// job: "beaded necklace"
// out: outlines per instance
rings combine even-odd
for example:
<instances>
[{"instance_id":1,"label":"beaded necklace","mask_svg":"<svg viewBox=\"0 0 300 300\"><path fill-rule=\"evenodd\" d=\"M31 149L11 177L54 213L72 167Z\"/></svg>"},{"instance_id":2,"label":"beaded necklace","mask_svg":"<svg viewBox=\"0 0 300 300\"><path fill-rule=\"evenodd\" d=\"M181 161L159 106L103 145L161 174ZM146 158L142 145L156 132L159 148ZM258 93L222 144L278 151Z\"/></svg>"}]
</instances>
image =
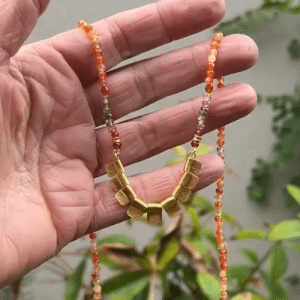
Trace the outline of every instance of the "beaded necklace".
<instances>
[{"instance_id":1,"label":"beaded necklace","mask_svg":"<svg viewBox=\"0 0 300 300\"><path fill-rule=\"evenodd\" d=\"M106 171L110 179L109 181L116 198L120 205L124 206L128 205L127 213L129 217L139 221L146 212L148 224L162 226L162 210L165 210L169 217L174 218L182 213L181 203L187 202L193 190L198 182L198 178L201 168L201 163L196 160L196 150L199 146L204 132L206 118L212 97L213 85L213 81L215 77L215 66L216 58L223 36L221 32L215 33L211 46L206 72L205 87L205 93L198 119L198 125L191 143L192 149L189 151L182 178L170 197L159 203L151 203L147 204L138 198L134 191L131 187L120 158L121 140L113 120L111 111L109 107L109 90L106 83L106 69L104 63L102 49L95 31L92 26L85 21L79 21L78 27L83 30L91 42L93 55L97 66L100 88L104 103L103 116L105 123L112 138L113 152L117 159L105 166ZM217 181L217 186L215 200L215 223L219 254L221 295L220 300L228 300L227 285L227 253L224 240L222 225L222 200L224 181L223 174ZM93 300L101 300L101 295L99 257L96 242L96 233L90 233L91 245L91 251L93 259L93 269L92 273L93 291ZM225 127L218 128L217 151L219 156L224 160L224 133ZM224 79L222 77L217 79L217 86L220 90L224 85Z\"/></svg>"}]
</instances>

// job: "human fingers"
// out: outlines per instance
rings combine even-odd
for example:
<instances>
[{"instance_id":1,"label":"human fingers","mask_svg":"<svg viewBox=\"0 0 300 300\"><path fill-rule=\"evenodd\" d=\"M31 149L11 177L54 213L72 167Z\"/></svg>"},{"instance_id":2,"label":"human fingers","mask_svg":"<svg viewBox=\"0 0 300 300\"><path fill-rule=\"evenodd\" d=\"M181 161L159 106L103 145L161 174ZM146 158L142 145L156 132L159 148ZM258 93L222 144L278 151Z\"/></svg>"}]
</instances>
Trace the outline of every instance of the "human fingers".
<instances>
[{"instance_id":1,"label":"human fingers","mask_svg":"<svg viewBox=\"0 0 300 300\"><path fill-rule=\"evenodd\" d=\"M178 184L183 172L184 163L179 163L179 164L163 168L152 172L136 175L128 178L132 188L133 188L139 199L141 199L146 203L158 203L169 197L174 189ZM126 207L120 205L115 198L115 194L111 189L108 182L97 183L95 187L97 196L94 208L94 216L92 220L87 233L99 230L99 229L110 226L123 221L127 219ZM196 191L209 185L216 181L224 172L224 164L221 158L215 155L206 155L196 159L202 163L202 168L199 177L199 182L194 191Z\"/></svg>"},{"instance_id":2,"label":"human fingers","mask_svg":"<svg viewBox=\"0 0 300 300\"><path fill-rule=\"evenodd\" d=\"M206 75L207 59L210 49L210 41L201 43L159 56L118 69L109 73L107 81L110 91L110 106L115 120L165 97L185 90L204 81ZM217 58L216 69L216 76L218 77L233 73L242 71L249 68L254 65L258 58L258 49L254 41L246 35L233 35L223 39ZM102 114L103 106L101 99L101 95L98 80L86 90L86 94L96 126L103 124L103 118Z\"/></svg>"},{"instance_id":3,"label":"human fingers","mask_svg":"<svg viewBox=\"0 0 300 300\"><path fill-rule=\"evenodd\" d=\"M1 0L0 5L0 62L2 64L15 54L19 49L30 34L34 27L37 21L39 16L44 12L50 0Z\"/></svg>"},{"instance_id":4,"label":"human fingers","mask_svg":"<svg viewBox=\"0 0 300 300\"><path fill-rule=\"evenodd\" d=\"M199 97L189 101L187 101L167 108L117 125L117 128L120 135L122 144L121 155L122 161L124 165L129 165L148 158L178 145L186 143L192 139L196 127L199 111L203 98ZM224 87L213 92L210 107L206 120L205 133L226 125L249 114L255 107L257 98L256 93L252 87L243 83L236 83ZM97 143L97 153L99 160L102 164L94 175L96 177L103 175L105 172L104 166L113 159L111 138L106 129L107 128L96 130L96 137L100 142Z\"/></svg>"},{"instance_id":5,"label":"human fingers","mask_svg":"<svg viewBox=\"0 0 300 300\"><path fill-rule=\"evenodd\" d=\"M170 42L201 31L219 22L223 17L225 13L225 4L224 0L163 0L135 9L119 13L113 16L95 23L93 25L103 48L103 54L106 66L109 69L128 58ZM81 30L76 29L61 34L51 39L50 41L54 48L62 54L71 67L75 70L84 86L89 85L97 76L97 72L91 54L90 45L89 41Z\"/></svg>"}]
</instances>

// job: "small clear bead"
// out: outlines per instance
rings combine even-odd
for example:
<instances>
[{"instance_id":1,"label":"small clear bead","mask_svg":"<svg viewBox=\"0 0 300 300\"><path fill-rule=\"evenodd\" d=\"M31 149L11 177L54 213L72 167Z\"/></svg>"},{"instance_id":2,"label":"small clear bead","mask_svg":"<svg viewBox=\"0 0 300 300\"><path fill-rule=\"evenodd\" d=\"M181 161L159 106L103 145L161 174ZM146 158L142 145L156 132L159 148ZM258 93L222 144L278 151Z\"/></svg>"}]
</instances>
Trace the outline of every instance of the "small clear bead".
<instances>
[{"instance_id":1,"label":"small clear bead","mask_svg":"<svg viewBox=\"0 0 300 300\"><path fill-rule=\"evenodd\" d=\"M105 65L101 64L99 65L98 66L98 70L100 73L104 73L106 70L106 69Z\"/></svg>"},{"instance_id":2,"label":"small clear bead","mask_svg":"<svg viewBox=\"0 0 300 300\"><path fill-rule=\"evenodd\" d=\"M204 100L209 102L210 100L211 102L212 97L213 96L209 93L206 93L204 96Z\"/></svg>"},{"instance_id":3,"label":"small clear bead","mask_svg":"<svg viewBox=\"0 0 300 300\"><path fill-rule=\"evenodd\" d=\"M208 60L210 62L214 63L216 61L216 57L213 55L209 55Z\"/></svg>"},{"instance_id":4,"label":"small clear bead","mask_svg":"<svg viewBox=\"0 0 300 300\"><path fill-rule=\"evenodd\" d=\"M108 105L110 100L109 96L104 96L103 99L104 104Z\"/></svg>"},{"instance_id":5,"label":"small clear bead","mask_svg":"<svg viewBox=\"0 0 300 300\"><path fill-rule=\"evenodd\" d=\"M224 147L217 147L217 152L220 153L224 153L225 149Z\"/></svg>"},{"instance_id":6,"label":"small clear bead","mask_svg":"<svg viewBox=\"0 0 300 300\"><path fill-rule=\"evenodd\" d=\"M215 198L216 201L221 201L222 199L222 195L216 195Z\"/></svg>"},{"instance_id":7,"label":"small clear bead","mask_svg":"<svg viewBox=\"0 0 300 300\"><path fill-rule=\"evenodd\" d=\"M218 51L215 49L211 49L210 52L210 54L216 56Z\"/></svg>"},{"instance_id":8,"label":"small clear bead","mask_svg":"<svg viewBox=\"0 0 300 300\"><path fill-rule=\"evenodd\" d=\"M200 113L201 114L206 116L208 112L209 109L205 107L202 107Z\"/></svg>"},{"instance_id":9,"label":"small clear bead","mask_svg":"<svg viewBox=\"0 0 300 300\"><path fill-rule=\"evenodd\" d=\"M205 120L205 115L202 114L200 110L200 114L198 118L198 126L200 126L204 124Z\"/></svg>"}]
</instances>

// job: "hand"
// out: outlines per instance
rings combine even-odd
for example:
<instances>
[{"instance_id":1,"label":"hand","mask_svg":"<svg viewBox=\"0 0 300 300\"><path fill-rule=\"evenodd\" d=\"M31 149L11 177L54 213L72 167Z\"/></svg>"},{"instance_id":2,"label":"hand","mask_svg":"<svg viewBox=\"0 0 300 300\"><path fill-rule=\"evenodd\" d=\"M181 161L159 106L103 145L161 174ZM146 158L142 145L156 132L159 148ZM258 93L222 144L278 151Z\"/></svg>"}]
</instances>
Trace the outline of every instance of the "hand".
<instances>
[{"instance_id":1,"label":"hand","mask_svg":"<svg viewBox=\"0 0 300 300\"><path fill-rule=\"evenodd\" d=\"M69 31L47 40L21 47L24 41L33 29L39 15L45 10L48 0L0 0L2 25L0 29L1 99L0 192L1 216L0 233L0 286L8 284L57 254L68 243L90 232L98 230L126 219L126 209L118 204L107 182L95 184L93 179L105 174L104 166L113 160L111 139L105 128L95 131L95 127L102 124L102 104L95 65L92 59L89 40L79 28ZM220 21L225 12L224 0L164 0L141 8L119 14L93 24L103 47L104 58L108 71L124 60L161 45L206 29ZM165 97L187 89L204 81L210 41L201 43L108 72L107 83L111 92L111 108L115 120ZM133 119L117 126L122 142L121 158L125 166L132 164L189 141L193 135L202 98L194 99L142 117ZM210 131L234 121L250 113L256 105L256 94L250 86L242 83L236 83L214 92L206 129ZM249 68L255 63L258 57L257 47L251 39L242 35L235 35L224 38L219 52L216 75L222 76ZM133 187L140 198L147 202L161 201L168 197L177 184L182 173L182 164L129 178ZM200 157L203 167L196 191L214 182L224 171L223 161L216 154Z\"/></svg>"}]
</instances>

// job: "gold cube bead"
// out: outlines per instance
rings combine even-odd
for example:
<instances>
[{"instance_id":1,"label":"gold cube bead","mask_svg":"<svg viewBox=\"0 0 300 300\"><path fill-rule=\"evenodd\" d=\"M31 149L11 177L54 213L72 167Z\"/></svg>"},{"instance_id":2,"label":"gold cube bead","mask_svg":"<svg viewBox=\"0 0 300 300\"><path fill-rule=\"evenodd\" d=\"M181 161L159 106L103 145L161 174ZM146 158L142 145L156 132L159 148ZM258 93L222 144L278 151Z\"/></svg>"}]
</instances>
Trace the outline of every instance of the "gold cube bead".
<instances>
[{"instance_id":1,"label":"gold cube bead","mask_svg":"<svg viewBox=\"0 0 300 300\"><path fill-rule=\"evenodd\" d=\"M173 196L179 201L182 202L187 202L192 192L187 188L181 185L178 185L173 192L172 195Z\"/></svg>"},{"instance_id":2,"label":"gold cube bead","mask_svg":"<svg viewBox=\"0 0 300 300\"><path fill-rule=\"evenodd\" d=\"M168 198L161 202L161 204L164 209L171 219L181 214L182 212L181 208L176 198L172 196Z\"/></svg>"},{"instance_id":3,"label":"gold cube bead","mask_svg":"<svg viewBox=\"0 0 300 300\"><path fill-rule=\"evenodd\" d=\"M127 186L121 190L118 192L117 192L115 196L119 203L123 206L127 205L129 202L133 201L137 197L135 193L131 187L129 186Z\"/></svg>"},{"instance_id":4,"label":"gold cube bead","mask_svg":"<svg viewBox=\"0 0 300 300\"><path fill-rule=\"evenodd\" d=\"M198 176L194 175L195 174L185 172L182 177L179 183L181 185L189 189L194 189L197 184L199 180Z\"/></svg>"},{"instance_id":5,"label":"gold cube bead","mask_svg":"<svg viewBox=\"0 0 300 300\"><path fill-rule=\"evenodd\" d=\"M147 205L147 222L152 225L161 226L162 224L162 208L161 204L152 203Z\"/></svg>"},{"instance_id":6,"label":"gold cube bead","mask_svg":"<svg viewBox=\"0 0 300 300\"><path fill-rule=\"evenodd\" d=\"M119 160L112 162L106 165L105 168L107 173L109 177L113 177L117 175L125 172L124 168L121 161Z\"/></svg>"},{"instance_id":7,"label":"gold cube bead","mask_svg":"<svg viewBox=\"0 0 300 300\"><path fill-rule=\"evenodd\" d=\"M132 218L137 220L141 219L143 215L147 210L147 204L145 203L141 200L137 198L130 202L130 205L127 211L128 216Z\"/></svg>"},{"instance_id":8,"label":"gold cube bead","mask_svg":"<svg viewBox=\"0 0 300 300\"><path fill-rule=\"evenodd\" d=\"M190 173L194 175L198 176L200 172L202 164L198 161L191 158L188 158L188 159L185 165L184 171L188 173Z\"/></svg>"},{"instance_id":9,"label":"gold cube bead","mask_svg":"<svg viewBox=\"0 0 300 300\"><path fill-rule=\"evenodd\" d=\"M114 192L118 192L119 191L130 184L128 179L124 173L122 173L120 174L115 176L109 180L111 187Z\"/></svg>"}]
</instances>

